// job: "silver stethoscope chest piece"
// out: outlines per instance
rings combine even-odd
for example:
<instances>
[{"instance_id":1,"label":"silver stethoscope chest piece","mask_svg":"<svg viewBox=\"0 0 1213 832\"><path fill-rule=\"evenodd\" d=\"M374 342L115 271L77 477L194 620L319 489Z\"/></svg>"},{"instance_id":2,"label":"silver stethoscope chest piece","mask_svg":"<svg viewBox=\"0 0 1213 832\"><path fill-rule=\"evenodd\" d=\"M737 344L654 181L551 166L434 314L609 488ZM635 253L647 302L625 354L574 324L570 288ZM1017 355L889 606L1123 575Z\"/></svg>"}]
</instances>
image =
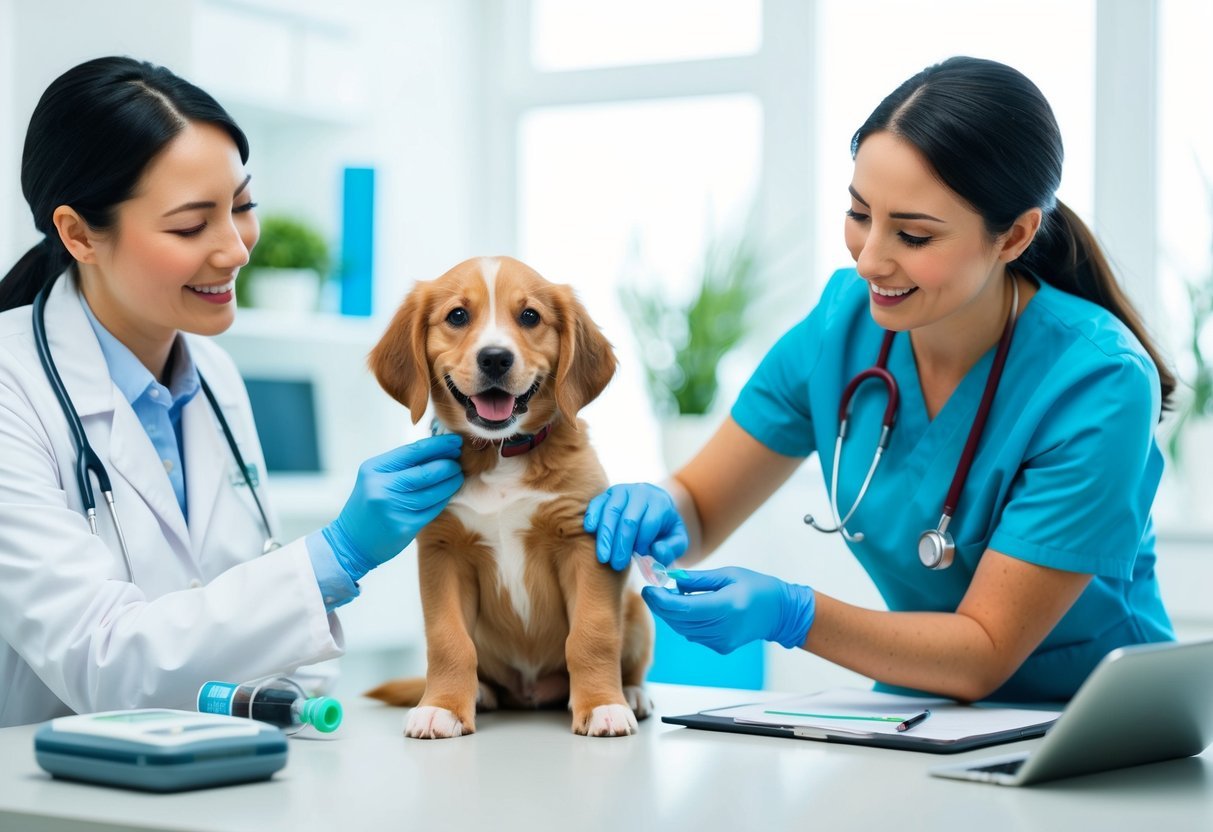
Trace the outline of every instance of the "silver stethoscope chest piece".
<instances>
[{"instance_id":1,"label":"silver stethoscope chest piece","mask_svg":"<svg viewBox=\"0 0 1213 832\"><path fill-rule=\"evenodd\" d=\"M830 486L830 506L834 522L832 528L819 524L811 514L805 515L804 522L822 533L839 533L849 542L863 542L864 533L848 531L846 525L856 511L867 492L876 470L887 448L895 422L899 399L899 388L887 365L895 332L885 331L876 364L855 376L844 389L839 410L839 428L835 443ZM936 527L922 532L918 540L918 555L922 565L933 570L942 570L952 566L956 547L948 529L974 459L1005 364L1016 323L1019 293L1017 280L1012 276L1012 304L979 406L946 497L942 514ZM840 461L843 443L847 433L853 396L860 384L873 379L880 381L886 387L887 401L882 421L882 427L873 458L854 501L844 516L839 509L838 496Z\"/></svg>"},{"instance_id":2,"label":"silver stethoscope chest piece","mask_svg":"<svg viewBox=\"0 0 1213 832\"><path fill-rule=\"evenodd\" d=\"M938 528L925 531L921 534L918 543L918 555L923 566L933 570L943 570L951 566L954 558L955 550L954 542L950 534L946 530L946 520L951 518L945 517Z\"/></svg>"}]
</instances>

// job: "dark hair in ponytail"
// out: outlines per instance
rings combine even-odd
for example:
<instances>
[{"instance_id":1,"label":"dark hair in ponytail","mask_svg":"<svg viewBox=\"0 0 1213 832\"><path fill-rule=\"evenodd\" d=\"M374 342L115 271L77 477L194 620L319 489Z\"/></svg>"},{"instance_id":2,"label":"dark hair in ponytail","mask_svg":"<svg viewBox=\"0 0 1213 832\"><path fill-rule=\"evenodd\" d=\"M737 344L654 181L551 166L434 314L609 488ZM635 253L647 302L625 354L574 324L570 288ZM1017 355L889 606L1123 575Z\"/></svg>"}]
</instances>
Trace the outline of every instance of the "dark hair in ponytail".
<instances>
[{"instance_id":1,"label":"dark hair in ponytail","mask_svg":"<svg viewBox=\"0 0 1213 832\"><path fill-rule=\"evenodd\" d=\"M63 245L53 221L54 210L63 205L71 207L96 231L113 227L115 206L131 197L146 166L190 122L210 123L222 128L232 137L244 162L249 157L246 137L226 111L207 93L164 68L124 57L106 57L82 63L57 78L43 94L33 113L25 139L21 171L22 190L43 239L21 258L0 282L0 311L29 304L40 289L73 262Z\"/></svg>"},{"instance_id":2,"label":"dark hair in ponytail","mask_svg":"<svg viewBox=\"0 0 1213 832\"><path fill-rule=\"evenodd\" d=\"M1110 311L1137 337L1156 366L1159 375L1164 409L1176 387L1176 380L1115 277L1091 230L1054 195L1061 181L1063 150L1060 132L1050 106L1038 88L1018 70L993 61L961 56L933 65L904 82L881 102L852 138L852 156L867 136L885 130L909 142L922 153L940 180L982 216L987 231L993 238L1007 231L1021 214L1034 207L1043 208L1043 222L1033 242L1014 264L1065 291L1091 301Z\"/></svg>"}]
</instances>

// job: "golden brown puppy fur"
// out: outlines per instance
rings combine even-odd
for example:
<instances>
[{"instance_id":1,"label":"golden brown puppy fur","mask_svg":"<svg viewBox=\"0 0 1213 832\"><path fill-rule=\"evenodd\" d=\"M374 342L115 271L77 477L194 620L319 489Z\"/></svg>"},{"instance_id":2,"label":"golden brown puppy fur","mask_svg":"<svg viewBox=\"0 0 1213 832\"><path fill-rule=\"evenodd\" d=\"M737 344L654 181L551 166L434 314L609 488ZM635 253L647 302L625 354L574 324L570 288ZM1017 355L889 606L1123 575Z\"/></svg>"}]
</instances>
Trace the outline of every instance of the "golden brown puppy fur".
<instances>
[{"instance_id":1,"label":"golden brown puppy fur","mask_svg":"<svg viewBox=\"0 0 1213 832\"><path fill-rule=\"evenodd\" d=\"M651 657L652 627L639 595L626 587L626 575L599 564L582 524L586 505L609 484L576 413L601 393L616 369L612 349L568 286L551 284L518 260L502 257L467 260L434 281L416 284L371 355L369 364L385 391L409 408L414 423L422 418L431 399L440 426L465 436L461 460L466 482L444 512L417 537L428 663L426 679L390 681L366 694L397 705L414 706L404 730L409 736L437 738L474 732L476 710L497 707L569 706L575 733L603 736L630 734L652 708L642 683ZM547 424L547 438L522 455L503 458L500 444L512 435L538 433Z\"/></svg>"}]
</instances>

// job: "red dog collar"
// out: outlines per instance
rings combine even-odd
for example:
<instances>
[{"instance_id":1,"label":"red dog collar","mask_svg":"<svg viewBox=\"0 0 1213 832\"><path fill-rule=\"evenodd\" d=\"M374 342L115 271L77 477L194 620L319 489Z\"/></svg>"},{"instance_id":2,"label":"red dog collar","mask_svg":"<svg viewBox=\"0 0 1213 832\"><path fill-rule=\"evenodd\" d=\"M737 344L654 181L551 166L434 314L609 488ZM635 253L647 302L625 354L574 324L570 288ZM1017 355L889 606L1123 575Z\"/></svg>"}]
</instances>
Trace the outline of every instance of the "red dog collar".
<instances>
[{"instance_id":1,"label":"red dog collar","mask_svg":"<svg viewBox=\"0 0 1213 832\"><path fill-rule=\"evenodd\" d=\"M502 443L500 452L502 457L512 457L525 454L543 442L550 433L550 425L544 425L536 434L517 434L507 439Z\"/></svg>"},{"instance_id":2,"label":"red dog collar","mask_svg":"<svg viewBox=\"0 0 1213 832\"><path fill-rule=\"evenodd\" d=\"M503 457L519 456L528 452L543 442L550 433L550 424L546 424L536 434L516 434L506 439L502 443L500 452ZM474 449L482 449L488 446L492 442L476 437L470 437L471 445ZM436 418L431 421L431 435L436 436L440 435L446 430Z\"/></svg>"}]
</instances>

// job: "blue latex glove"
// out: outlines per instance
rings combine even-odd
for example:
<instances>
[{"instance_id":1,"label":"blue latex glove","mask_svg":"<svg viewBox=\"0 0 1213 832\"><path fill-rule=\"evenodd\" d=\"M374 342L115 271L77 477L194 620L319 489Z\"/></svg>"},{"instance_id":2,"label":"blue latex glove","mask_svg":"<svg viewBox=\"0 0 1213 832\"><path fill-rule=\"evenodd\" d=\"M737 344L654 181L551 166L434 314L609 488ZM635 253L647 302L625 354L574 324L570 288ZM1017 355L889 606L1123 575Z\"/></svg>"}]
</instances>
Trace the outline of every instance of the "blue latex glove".
<instances>
[{"instance_id":1,"label":"blue latex glove","mask_svg":"<svg viewBox=\"0 0 1213 832\"><path fill-rule=\"evenodd\" d=\"M668 565L685 553L689 543L689 536L671 495L660 487L646 483L613 486L593 499L588 505L583 524L586 533L597 533L596 550L598 561L621 572L630 565L633 552L653 557L664 565Z\"/></svg>"},{"instance_id":2,"label":"blue latex glove","mask_svg":"<svg viewBox=\"0 0 1213 832\"><path fill-rule=\"evenodd\" d=\"M409 545L420 530L438 515L464 482L458 460L463 438L452 433L420 440L367 460L359 467L354 489L338 517L321 531L338 561L354 581L358 581L370 570L392 558Z\"/></svg>"},{"instance_id":3,"label":"blue latex glove","mask_svg":"<svg viewBox=\"0 0 1213 832\"><path fill-rule=\"evenodd\" d=\"M815 616L815 593L810 587L785 582L771 576L737 567L701 571L672 570L669 575L676 580L677 590L645 586L641 595L651 610L687 639L704 645L719 653L728 653L750 642L761 639L776 642L787 648L801 647L806 639Z\"/></svg>"}]
</instances>

